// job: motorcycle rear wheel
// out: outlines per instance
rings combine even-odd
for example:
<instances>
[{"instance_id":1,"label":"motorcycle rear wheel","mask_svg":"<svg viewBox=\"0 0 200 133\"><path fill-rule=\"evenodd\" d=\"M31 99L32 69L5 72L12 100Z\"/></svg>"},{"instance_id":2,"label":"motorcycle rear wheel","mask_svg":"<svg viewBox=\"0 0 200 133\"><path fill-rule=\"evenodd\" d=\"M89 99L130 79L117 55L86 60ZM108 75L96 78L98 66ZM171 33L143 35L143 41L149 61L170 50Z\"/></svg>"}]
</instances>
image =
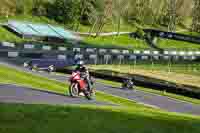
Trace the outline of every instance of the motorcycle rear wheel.
<instances>
[{"instance_id":1,"label":"motorcycle rear wheel","mask_svg":"<svg viewBox=\"0 0 200 133\"><path fill-rule=\"evenodd\" d=\"M86 90L85 92L84 90L84 93L85 97L89 100L93 100L95 97L95 91L92 89L90 92Z\"/></svg>"}]
</instances>

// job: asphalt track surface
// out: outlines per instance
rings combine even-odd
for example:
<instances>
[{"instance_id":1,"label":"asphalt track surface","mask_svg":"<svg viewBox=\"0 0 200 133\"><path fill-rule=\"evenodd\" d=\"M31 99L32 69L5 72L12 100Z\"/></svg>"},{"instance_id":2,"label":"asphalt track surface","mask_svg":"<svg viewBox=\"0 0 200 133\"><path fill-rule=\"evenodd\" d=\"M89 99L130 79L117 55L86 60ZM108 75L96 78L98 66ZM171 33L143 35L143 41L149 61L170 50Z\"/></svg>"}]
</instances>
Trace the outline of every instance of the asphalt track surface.
<instances>
[{"instance_id":1,"label":"asphalt track surface","mask_svg":"<svg viewBox=\"0 0 200 133\"><path fill-rule=\"evenodd\" d=\"M113 104L102 103L104 102L99 102L94 100L90 100L90 101L84 98L72 98L68 96L64 95L62 95L45 91L41 91L26 87L23 87L14 85L4 84L0 84L0 102L7 103L16 103L35 104L42 104L59 105L63 105L76 104L80 105L84 104L97 105L111 105Z\"/></svg>"},{"instance_id":2,"label":"asphalt track surface","mask_svg":"<svg viewBox=\"0 0 200 133\"><path fill-rule=\"evenodd\" d=\"M99 91L124 98L133 101L146 105L162 109L167 111L174 112L183 113L187 114L200 115L200 105L198 105L182 101L174 99L164 96L162 96L141 91L137 90L134 91L130 90L123 90L119 88L114 88L108 85L101 84L97 82L95 88ZM5 63L2 64L18 69L19 70L20 70L32 73L38 75L46 77L50 79L56 80L62 82L66 82L67 80L67 76L55 74L51 74L35 72L31 72L25 69L18 66L13 65ZM60 96L62 100L63 97L64 96ZM1 97L1 92L0 91L0 95ZM53 97L51 100L53 101ZM1 100L3 98L0 98L0 99Z\"/></svg>"}]
</instances>

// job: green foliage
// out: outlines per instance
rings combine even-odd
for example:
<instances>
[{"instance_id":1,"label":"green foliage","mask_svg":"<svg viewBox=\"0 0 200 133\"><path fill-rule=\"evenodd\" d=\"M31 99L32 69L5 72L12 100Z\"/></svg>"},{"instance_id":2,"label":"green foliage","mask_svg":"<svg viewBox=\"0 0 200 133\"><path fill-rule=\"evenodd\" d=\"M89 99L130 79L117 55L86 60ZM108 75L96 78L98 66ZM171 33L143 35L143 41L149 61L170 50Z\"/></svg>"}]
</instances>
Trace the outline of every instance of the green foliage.
<instances>
[{"instance_id":1,"label":"green foliage","mask_svg":"<svg viewBox=\"0 0 200 133\"><path fill-rule=\"evenodd\" d=\"M145 37L145 33L142 28L138 27L137 26L136 34L140 39L144 39Z\"/></svg>"},{"instance_id":2,"label":"green foliage","mask_svg":"<svg viewBox=\"0 0 200 133\"><path fill-rule=\"evenodd\" d=\"M24 14L25 13L25 9L24 0L18 0L18 2L16 2L16 14Z\"/></svg>"},{"instance_id":3,"label":"green foliage","mask_svg":"<svg viewBox=\"0 0 200 133\"><path fill-rule=\"evenodd\" d=\"M93 13L95 10L96 3L94 2L97 0L81 0L80 5L81 15L80 13L81 17L80 15L81 19L81 23L87 25L91 25L93 23L92 18Z\"/></svg>"},{"instance_id":4,"label":"green foliage","mask_svg":"<svg viewBox=\"0 0 200 133\"><path fill-rule=\"evenodd\" d=\"M48 17L53 19L61 23L67 24L71 24L77 21L78 21L78 20L80 13L80 1L78 0L56 0L55 2L51 4L48 10Z\"/></svg>"},{"instance_id":5,"label":"green foliage","mask_svg":"<svg viewBox=\"0 0 200 133\"><path fill-rule=\"evenodd\" d=\"M47 1L41 0L43 1L39 0L34 0L33 3L32 14L38 16L46 16L47 14L47 8L49 4L50 3L45 2Z\"/></svg>"},{"instance_id":6,"label":"green foliage","mask_svg":"<svg viewBox=\"0 0 200 133\"><path fill-rule=\"evenodd\" d=\"M5 29L1 27L0 28L0 40L2 41L6 41L17 42L21 42L24 40L14 35Z\"/></svg>"},{"instance_id":7,"label":"green foliage","mask_svg":"<svg viewBox=\"0 0 200 133\"><path fill-rule=\"evenodd\" d=\"M4 17L27 14L31 15L42 16L47 16L52 19L56 20L58 22L66 24L73 24L80 23L88 25L94 24L95 20L103 14L104 18L109 17L109 21L112 20L116 23L115 21L119 21L119 17L125 22L130 24L134 24L136 23L140 25L162 25L166 26L169 22L168 11L167 0L162 1L158 0L109 0L113 3L112 8L107 14L112 14L112 17L106 16L104 12L107 12L107 5L105 4L108 0L1 0L0 11L0 15ZM187 17L191 19L192 17L192 2L185 0L177 0L176 5L177 5L176 14L177 20L177 24L184 25L185 19L183 19ZM118 4L114 4L117 1ZM193 15L196 16L198 15Z\"/></svg>"},{"instance_id":8,"label":"green foliage","mask_svg":"<svg viewBox=\"0 0 200 133\"><path fill-rule=\"evenodd\" d=\"M61 83L57 81L51 80L48 79L43 77L37 76L27 73L23 72L10 68L0 65L0 76L1 74L0 81L2 83L8 83L22 85L26 86L40 89L55 92L60 93L64 93L67 89L68 84Z\"/></svg>"},{"instance_id":9,"label":"green foliage","mask_svg":"<svg viewBox=\"0 0 200 133\"><path fill-rule=\"evenodd\" d=\"M143 40L137 40L133 39L128 36L124 35L125 36L121 36L105 37L96 37L98 38L89 37L85 38L85 41L91 44L91 46L105 48L112 48L127 49L131 50L138 49L145 49L149 48L148 45L147 46Z\"/></svg>"}]
</instances>

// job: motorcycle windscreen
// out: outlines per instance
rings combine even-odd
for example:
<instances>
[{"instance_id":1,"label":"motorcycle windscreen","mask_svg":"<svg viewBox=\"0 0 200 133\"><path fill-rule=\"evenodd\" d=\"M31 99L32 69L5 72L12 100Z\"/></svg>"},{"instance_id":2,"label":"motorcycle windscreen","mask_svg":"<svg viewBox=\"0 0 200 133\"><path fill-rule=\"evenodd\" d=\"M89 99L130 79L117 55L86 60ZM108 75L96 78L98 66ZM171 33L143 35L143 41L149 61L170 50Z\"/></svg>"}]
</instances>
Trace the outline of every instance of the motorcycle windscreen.
<instances>
[{"instance_id":1,"label":"motorcycle windscreen","mask_svg":"<svg viewBox=\"0 0 200 133\"><path fill-rule=\"evenodd\" d=\"M75 80L80 80L81 78L80 79L80 74L78 73L72 73L72 79Z\"/></svg>"}]
</instances>

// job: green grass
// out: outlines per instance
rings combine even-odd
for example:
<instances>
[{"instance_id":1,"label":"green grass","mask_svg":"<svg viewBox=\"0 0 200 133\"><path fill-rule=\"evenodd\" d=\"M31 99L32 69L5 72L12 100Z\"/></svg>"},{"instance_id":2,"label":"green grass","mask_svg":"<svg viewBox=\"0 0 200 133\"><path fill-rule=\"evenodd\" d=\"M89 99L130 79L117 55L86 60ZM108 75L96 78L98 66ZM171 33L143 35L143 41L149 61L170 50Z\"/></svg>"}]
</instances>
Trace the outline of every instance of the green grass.
<instances>
[{"instance_id":1,"label":"green grass","mask_svg":"<svg viewBox=\"0 0 200 133\"><path fill-rule=\"evenodd\" d=\"M0 27L0 41L6 41L11 42L9 41L14 42L21 42L24 40L20 38L8 31L4 28L2 27Z\"/></svg>"},{"instance_id":2,"label":"green grass","mask_svg":"<svg viewBox=\"0 0 200 133\"><path fill-rule=\"evenodd\" d=\"M131 39L128 35L123 35L121 36L105 37L99 37L95 38L91 37L87 37L83 40L86 42L91 43L92 46L106 48L113 48L128 49L132 50L137 49L146 49L150 48L144 41L140 40Z\"/></svg>"},{"instance_id":3,"label":"green grass","mask_svg":"<svg viewBox=\"0 0 200 133\"><path fill-rule=\"evenodd\" d=\"M200 50L200 45L198 44L196 44L188 42L181 41L171 40L163 39L159 39L157 43L157 46L163 49L170 50L170 49L183 50Z\"/></svg>"},{"instance_id":4,"label":"green grass","mask_svg":"<svg viewBox=\"0 0 200 133\"><path fill-rule=\"evenodd\" d=\"M115 48L128 49L132 50L137 49L151 49L144 41L140 40L133 39L128 36L124 35L120 35L122 36L106 37L99 37L95 38L91 37L85 37L84 41L93 44L92 46L98 47L111 48ZM158 43L157 41L157 46L161 48L166 50L170 49L183 50L198 50L200 49L200 45L199 45L192 43L181 41L169 40L159 39Z\"/></svg>"},{"instance_id":5,"label":"green grass","mask_svg":"<svg viewBox=\"0 0 200 133\"><path fill-rule=\"evenodd\" d=\"M109 23L105 25L104 26L102 30L102 32L117 32L118 31L117 26L116 24L111 24ZM120 32L133 32L137 29L135 27L129 24L123 23L120 28ZM79 29L77 29L81 32L90 32L91 28L91 26L84 25L80 25ZM93 33L97 32L95 31L95 30L91 32Z\"/></svg>"},{"instance_id":6,"label":"green grass","mask_svg":"<svg viewBox=\"0 0 200 133\"><path fill-rule=\"evenodd\" d=\"M121 36L107 37L99 37L95 38L91 37L85 37L84 41L93 44L93 46L99 47L112 48L131 49L129 50L140 49L154 49L147 45L146 42L142 40L138 40L131 38L127 35L119 35ZM157 46L163 49L168 50L175 50L173 49L180 50L200 50L200 45L198 44L191 43L182 41L171 40L163 39L158 39L157 44Z\"/></svg>"},{"instance_id":7,"label":"green grass","mask_svg":"<svg viewBox=\"0 0 200 133\"><path fill-rule=\"evenodd\" d=\"M134 107L123 107L125 108L117 107L107 107L85 106L67 106L63 107L59 106L35 105L9 104L0 104L0 132L3 133L53 133L57 132L62 133L70 132L69 133L128 133L190 133L188 132L196 133L200 133L200 118L195 116L183 115L179 115L175 113L168 113L154 110L150 109Z\"/></svg>"},{"instance_id":8,"label":"green grass","mask_svg":"<svg viewBox=\"0 0 200 133\"><path fill-rule=\"evenodd\" d=\"M136 90L140 90L146 92L159 95L164 96L168 96L166 97L177 99L183 101L189 102L191 103L200 105L200 100L187 97L183 96L170 93L162 91L150 89L151 88L146 88L137 86L136 89ZM100 79L98 80L97 81L104 84L109 85L113 87L117 87L117 88L121 87L121 83L107 80Z\"/></svg>"},{"instance_id":9,"label":"green grass","mask_svg":"<svg viewBox=\"0 0 200 133\"><path fill-rule=\"evenodd\" d=\"M194 36L200 37L200 33L187 31L183 31L185 32L179 32L182 34Z\"/></svg>"},{"instance_id":10,"label":"green grass","mask_svg":"<svg viewBox=\"0 0 200 133\"><path fill-rule=\"evenodd\" d=\"M67 90L68 86L68 85L57 81L51 80L48 79L43 77L37 76L27 73L23 72L10 68L0 65L0 82L3 83L12 83L16 84L30 87L37 88L44 90L46 90L58 93L63 93Z\"/></svg>"}]
</instances>

